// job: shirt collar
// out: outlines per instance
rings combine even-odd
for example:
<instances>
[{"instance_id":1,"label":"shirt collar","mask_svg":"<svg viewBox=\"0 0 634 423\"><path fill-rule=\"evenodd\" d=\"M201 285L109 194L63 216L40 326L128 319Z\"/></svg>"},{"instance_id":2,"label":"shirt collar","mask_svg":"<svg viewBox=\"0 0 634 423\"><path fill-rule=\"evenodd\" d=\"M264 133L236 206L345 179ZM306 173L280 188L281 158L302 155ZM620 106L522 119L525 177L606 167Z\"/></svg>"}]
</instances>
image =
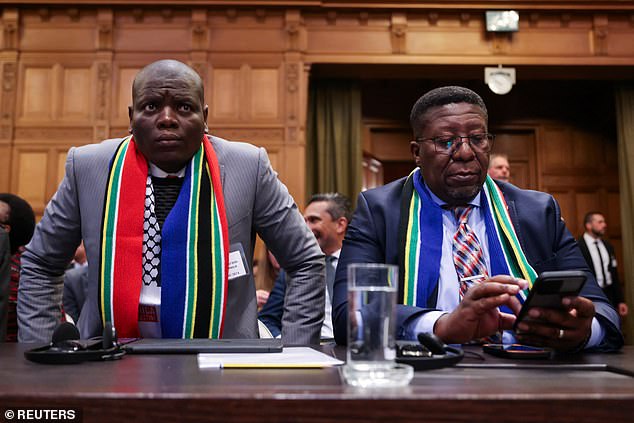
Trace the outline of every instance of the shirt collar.
<instances>
[{"instance_id":1,"label":"shirt collar","mask_svg":"<svg viewBox=\"0 0 634 423\"><path fill-rule=\"evenodd\" d=\"M155 165L151 163L149 163L149 171L150 175L155 177L162 178L166 178L171 176L174 177L182 178L186 175L185 174L186 167L184 167L177 172L171 173L166 172L161 169Z\"/></svg>"},{"instance_id":2,"label":"shirt collar","mask_svg":"<svg viewBox=\"0 0 634 423\"><path fill-rule=\"evenodd\" d=\"M585 231L583 237L587 244L592 244L595 242L600 241L600 239L596 238L595 238L588 233L586 232Z\"/></svg>"}]
</instances>

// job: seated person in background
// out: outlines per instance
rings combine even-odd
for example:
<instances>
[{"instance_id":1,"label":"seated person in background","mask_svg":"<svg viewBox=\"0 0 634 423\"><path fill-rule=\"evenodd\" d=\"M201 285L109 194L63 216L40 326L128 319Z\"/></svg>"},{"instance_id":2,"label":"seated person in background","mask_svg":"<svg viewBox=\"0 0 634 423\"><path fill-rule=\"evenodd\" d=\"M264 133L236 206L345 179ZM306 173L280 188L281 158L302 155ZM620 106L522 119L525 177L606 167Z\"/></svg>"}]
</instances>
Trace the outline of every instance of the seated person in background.
<instances>
[{"instance_id":1,"label":"seated person in background","mask_svg":"<svg viewBox=\"0 0 634 423\"><path fill-rule=\"evenodd\" d=\"M263 248L260 248L259 257L254 260L253 270L255 282L258 311L262 308L267 301L272 290L275 282L280 272L280 266L276 259L268 248L264 246Z\"/></svg>"},{"instance_id":2,"label":"seated person in background","mask_svg":"<svg viewBox=\"0 0 634 423\"><path fill-rule=\"evenodd\" d=\"M326 256L326 284L327 290L324 322L321 329L321 340L332 340L334 336L332 326L332 296L335 273L343 239L352 214L350 199L338 193L313 194L306 207L304 213L304 218L308 226L314 234L322 251ZM285 272L281 271L267 302L259 314L259 318L267 327L273 336L277 336L281 333L283 325L284 303L287 277Z\"/></svg>"},{"instance_id":3,"label":"seated person in background","mask_svg":"<svg viewBox=\"0 0 634 423\"><path fill-rule=\"evenodd\" d=\"M8 342L17 342L18 331L17 316L16 310L20 270L21 266L21 257L24 247L31 239L35 226L35 215L32 208L28 202L16 195L8 193L0 193L0 225L8 234L10 248L9 252L10 280L8 287L8 303L6 331L6 338L0 334L0 341L5 340Z\"/></svg>"},{"instance_id":4,"label":"seated person in background","mask_svg":"<svg viewBox=\"0 0 634 423\"><path fill-rule=\"evenodd\" d=\"M64 313L71 318L74 323L78 322L79 317L87 296L89 280L88 275L88 266L84 265L67 270L64 275L63 304Z\"/></svg>"},{"instance_id":5,"label":"seated person in background","mask_svg":"<svg viewBox=\"0 0 634 423\"><path fill-rule=\"evenodd\" d=\"M85 248L82 240L76 250L73 259L64 275L63 302L63 309L67 321L77 322L88 292L88 269Z\"/></svg>"},{"instance_id":6,"label":"seated person in background","mask_svg":"<svg viewBox=\"0 0 634 423\"><path fill-rule=\"evenodd\" d=\"M252 272L238 265L252 263L254 233L259 234L291 276L282 339L287 344L317 344L323 318L324 284L324 259L313 235L306 226L292 198L271 167L265 149L206 135L208 107L204 102L203 82L197 73L185 64L172 60L162 60L146 66L134 78L129 116L131 136L70 149L66 163L66 174L57 192L49 203L23 256L18 306L19 336L21 342L48 342L61 317L63 273L82 239L85 245L88 261L88 293L77 323L82 338L101 335L105 322L112 323L121 337L208 338L256 338L258 334L256 299Z\"/></svg>"},{"instance_id":7,"label":"seated person in background","mask_svg":"<svg viewBox=\"0 0 634 423\"><path fill-rule=\"evenodd\" d=\"M489 166L488 171L489 176L494 179L505 182L509 182L510 176L510 166L507 155L502 154L491 154Z\"/></svg>"},{"instance_id":8,"label":"seated person in background","mask_svg":"<svg viewBox=\"0 0 634 423\"><path fill-rule=\"evenodd\" d=\"M447 343L465 343L511 329L521 306L518 294L533 282L538 273L549 270L581 270L586 272L587 281L579 297L563 299L564 310L533 308L530 315L535 321L519 323L517 342L550 347L558 351L576 351L583 348L605 351L619 349L623 343L618 316L590 273L575 241L565 226L557 202L548 194L520 189L510 184L498 184L486 174L494 137L488 133L488 113L482 98L472 91L461 87L441 87L422 96L413 107L410 119L414 137L410 146L417 168L407 177L360 194L357 207L344 241L335 281L333 310L336 342L346 343L347 315L347 268L350 263L386 263L399 265L399 293L397 311L397 338L414 340L419 332L432 332ZM468 284L475 278L483 278L482 283ZM514 335L505 332L506 339Z\"/></svg>"},{"instance_id":9,"label":"seated person in background","mask_svg":"<svg viewBox=\"0 0 634 423\"><path fill-rule=\"evenodd\" d=\"M82 241L76 250L72 261L70 264L69 268L75 268L87 266L87 259L86 254L85 247Z\"/></svg>"}]
</instances>

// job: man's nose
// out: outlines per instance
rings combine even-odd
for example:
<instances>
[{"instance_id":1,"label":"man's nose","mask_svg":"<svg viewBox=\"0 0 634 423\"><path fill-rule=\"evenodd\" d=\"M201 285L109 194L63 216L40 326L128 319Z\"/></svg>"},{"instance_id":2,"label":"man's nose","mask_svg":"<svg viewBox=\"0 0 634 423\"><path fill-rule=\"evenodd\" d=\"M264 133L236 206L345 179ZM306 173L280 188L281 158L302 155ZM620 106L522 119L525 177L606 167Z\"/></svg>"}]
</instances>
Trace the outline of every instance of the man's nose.
<instances>
[{"instance_id":1,"label":"man's nose","mask_svg":"<svg viewBox=\"0 0 634 423\"><path fill-rule=\"evenodd\" d=\"M178 126L178 122L174 111L171 107L167 106L161 110L159 115L157 124L159 128L163 129L166 128L174 128Z\"/></svg>"},{"instance_id":2,"label":"man's nose","mask_svg":"<svg viewBox=\"0 0 634 423\"><path fill-rule=\"evenodd\" d=\"M463 140L457 147L454 151L452 155L453 159L467 160L472 160L475 156L475 152L471 146L470 143Z\"/></svg>"}]
</instances>

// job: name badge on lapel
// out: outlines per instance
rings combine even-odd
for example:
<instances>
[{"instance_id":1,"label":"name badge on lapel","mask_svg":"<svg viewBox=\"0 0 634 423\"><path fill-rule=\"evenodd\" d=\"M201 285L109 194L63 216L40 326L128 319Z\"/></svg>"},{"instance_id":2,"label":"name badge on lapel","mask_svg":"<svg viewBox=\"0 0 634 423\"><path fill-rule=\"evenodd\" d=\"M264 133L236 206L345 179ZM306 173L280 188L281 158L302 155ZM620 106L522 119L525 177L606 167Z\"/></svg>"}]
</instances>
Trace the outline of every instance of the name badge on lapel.
<instances>
[{"instance_id":1,"label":"name badge on lapel","mask_svg":"<svg viewBox=\"0 0 634 423\"><path fill-rule=\"evenodd\" d=\"M247 263L243 248L240 243L230 245L229 261L228 268L228 279L231 280L249 274L249 267Z\"/></svg>"}]
</instances>

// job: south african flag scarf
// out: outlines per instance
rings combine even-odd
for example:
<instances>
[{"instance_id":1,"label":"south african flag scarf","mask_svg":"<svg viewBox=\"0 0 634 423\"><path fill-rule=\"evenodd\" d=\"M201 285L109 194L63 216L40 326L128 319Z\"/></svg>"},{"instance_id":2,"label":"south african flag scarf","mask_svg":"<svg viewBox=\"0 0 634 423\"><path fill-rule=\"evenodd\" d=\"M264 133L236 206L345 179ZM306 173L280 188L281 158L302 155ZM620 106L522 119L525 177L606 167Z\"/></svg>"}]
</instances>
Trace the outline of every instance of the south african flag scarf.
<instances>
[{"instance_id":1,"label":"south african flag scarf","mask_svg":"<svg viewBox=\"0 0 634 423\"><path fill-rule=\"evenodd\" d=\"M161 329L163 338L222 338L228 278L228 228L218 162L214 149L205 135L200 147L187 166L181 191L161 230ZM100 307L102 322L112 322L120 337L138 337L138 310L142 279L143 227L148 164L131 136L121 142L112 159L106 189L101 238L100 277Z\"/></svg>"},{"instance_id":2,"label":"south african flag scarf","mask_svg":"<svg viewBox=\"0 0 634 423\"><path fill-rule=\"evenodd\" d=\"M399 229L400 250L399 255L399 299L402 304L427 308L432 294L436 292L439 279L439 273L443 237L442 208L434 202L424 184L420 171L417 167L407 178L403 188ZM488 175L480 195L480 205L484 215L491 267L490 275L507 274L529 281L529 288L519 293L518 298L523 302L537 275L528 262L520 244L509 214L507 205L501 190Z\"/></svg>"}]
</instances>

